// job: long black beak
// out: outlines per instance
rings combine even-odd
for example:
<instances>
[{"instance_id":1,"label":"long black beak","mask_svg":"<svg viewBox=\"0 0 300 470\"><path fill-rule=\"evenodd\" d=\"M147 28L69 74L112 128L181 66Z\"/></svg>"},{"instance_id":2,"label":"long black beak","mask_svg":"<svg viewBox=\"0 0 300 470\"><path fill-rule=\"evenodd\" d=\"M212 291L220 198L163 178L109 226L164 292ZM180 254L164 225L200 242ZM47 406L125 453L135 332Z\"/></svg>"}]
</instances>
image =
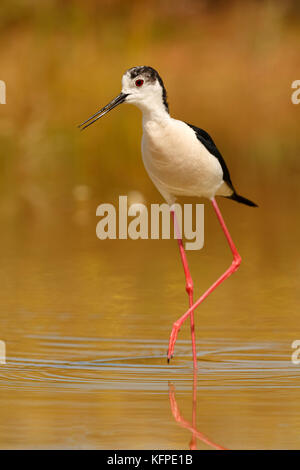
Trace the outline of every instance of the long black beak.
<instances>
[{"instance_id":1,"label":"long black beak","mask_svg":"<svg viewBox=\"0 0 300 470\"><path fill-rule=\"evenodd\" d=\"M82 130L86 128L92 124L110 111L114 108L120 104L124 102L128 94L122 93L121 92L118 96L105 106L85 121L78 126Z\"/></svg>"}]
</instances>

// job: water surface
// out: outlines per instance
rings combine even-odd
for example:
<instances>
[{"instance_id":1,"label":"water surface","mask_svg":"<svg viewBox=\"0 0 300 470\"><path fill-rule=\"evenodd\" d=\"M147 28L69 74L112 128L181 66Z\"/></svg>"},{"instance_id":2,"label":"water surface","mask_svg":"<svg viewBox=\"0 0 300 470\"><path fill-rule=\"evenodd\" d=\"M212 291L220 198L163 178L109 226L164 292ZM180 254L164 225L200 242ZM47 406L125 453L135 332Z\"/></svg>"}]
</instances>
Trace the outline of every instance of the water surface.
<instances>
[{"instance_id":1,"label":"water surface","mask_svg":"<svg viewBox=\"0 0 300 470\"><path fill-rule=\"evenodd\" d=\"M193 375L189 325L184 325L179 335L173 360L169 366L165 360L171 324L188 308L183 275L175 241L117 241L101 242L95 238L94 226L78 227L70 223L65 226L25 226L21 233L13 230L2 235L2 272L1 339L7 343L7 363L0 366L0 448L28 448L189 449L218 449L300 448L299 367L291 362L291 342L299 338L298 291L299 266L294 261L294 241L299 234L296 226L291 236L292 214L281 214L286 220L286 230L274 232L269 219L278 217L232 205L225 202L224 212L243 258L242 267L198 308L195 318L199 364L197 374ZM211 211L206 208L206 245L202 251L187 253L195 284L195 296L200 295L230 264L230 253Z\"/></svg>"}]
</instances>

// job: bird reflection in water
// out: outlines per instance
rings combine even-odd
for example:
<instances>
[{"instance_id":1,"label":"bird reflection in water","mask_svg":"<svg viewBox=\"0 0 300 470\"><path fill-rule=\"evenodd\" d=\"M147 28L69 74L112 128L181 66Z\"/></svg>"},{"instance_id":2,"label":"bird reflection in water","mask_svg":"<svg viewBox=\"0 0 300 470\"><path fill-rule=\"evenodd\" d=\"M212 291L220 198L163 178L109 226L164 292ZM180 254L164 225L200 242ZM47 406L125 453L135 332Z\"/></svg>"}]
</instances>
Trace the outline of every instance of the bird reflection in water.
<instances>
[{"instance_id":1,"label":"bird reflection in water","mask_svg":"<svg viewBox=\"0 0 300 470\"><path fill-rule=\"evenodd\" d=\"M180 412L175 396L175 388L173 384L169 382L169 397L171 409L174 418L178 424L184 428L189 430L192 434L192 438L189 444L189 448L192 450L197 450L197 443L196 439L200 440L204 443L213 448L219 450L227 450L226 448L213 442L196 428L196 420L197 398L197 374L194 370L193 381L193 390L192 413L192 422L184 419Z\"/></svg>"}]
</instances>

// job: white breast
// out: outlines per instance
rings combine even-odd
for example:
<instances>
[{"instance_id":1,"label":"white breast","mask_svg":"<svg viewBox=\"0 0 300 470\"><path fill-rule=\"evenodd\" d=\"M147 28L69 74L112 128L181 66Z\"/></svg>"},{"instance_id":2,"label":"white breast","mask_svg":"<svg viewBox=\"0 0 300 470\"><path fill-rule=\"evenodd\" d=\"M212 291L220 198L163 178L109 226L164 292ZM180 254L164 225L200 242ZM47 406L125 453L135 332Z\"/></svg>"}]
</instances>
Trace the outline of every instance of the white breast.
<instances>
[{"instance_id":1,"label":"white breast","mask_svg":"<svg viewBox=\"0 0 300 470\"><path fill-rule=\"evenodd\" d=\"M169 204L173 203L177 195L194 196L212 198L223 183L223 172L220 164L216 157L210 154L202 143L197 138L192 128L183 122L170 118L162 122L143 120L142 152L144 165L151 179Z\"/></svg>"}]
</instances>

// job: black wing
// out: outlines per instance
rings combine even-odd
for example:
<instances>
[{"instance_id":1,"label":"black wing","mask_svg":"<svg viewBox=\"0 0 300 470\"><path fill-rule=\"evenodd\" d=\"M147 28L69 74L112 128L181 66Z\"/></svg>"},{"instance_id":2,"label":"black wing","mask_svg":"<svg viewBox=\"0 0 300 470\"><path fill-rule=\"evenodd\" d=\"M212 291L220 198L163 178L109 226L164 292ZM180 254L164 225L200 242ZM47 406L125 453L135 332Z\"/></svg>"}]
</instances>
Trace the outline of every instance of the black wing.
<instances>
[{"instance_id":1,"label":"black wing","mask_svg":"<svg viewBox=\"0 0 300 470\"><path fill-rule=\"evenodd\" d=\"M235 192L233 185L231 180L229 171L223 158L210 135L204 130L190 124L186 122L186 124L193 129L198 139L205 147L209 152L217 158L222 168L223 172L223 179L231 189Z\"/></svg>"},{"instance_id":2,"label":"black wing","mask_svg":"<svg viewBox=\"0 0 300 470\"><path fill-rule=\"evenodd\" d=\"M222 168L223 172L223 179L226 184L233 190L233 194L230 196L225 196L225 197L247 205L257 207L257 205L252 201L237 194L234 188L231 180L229 171L223 158L210 135L204 130L190 124L186 123L186 124L193 129L198 139L205 147L209 152L217 158Z\"/></svg>"}]
</instances>

